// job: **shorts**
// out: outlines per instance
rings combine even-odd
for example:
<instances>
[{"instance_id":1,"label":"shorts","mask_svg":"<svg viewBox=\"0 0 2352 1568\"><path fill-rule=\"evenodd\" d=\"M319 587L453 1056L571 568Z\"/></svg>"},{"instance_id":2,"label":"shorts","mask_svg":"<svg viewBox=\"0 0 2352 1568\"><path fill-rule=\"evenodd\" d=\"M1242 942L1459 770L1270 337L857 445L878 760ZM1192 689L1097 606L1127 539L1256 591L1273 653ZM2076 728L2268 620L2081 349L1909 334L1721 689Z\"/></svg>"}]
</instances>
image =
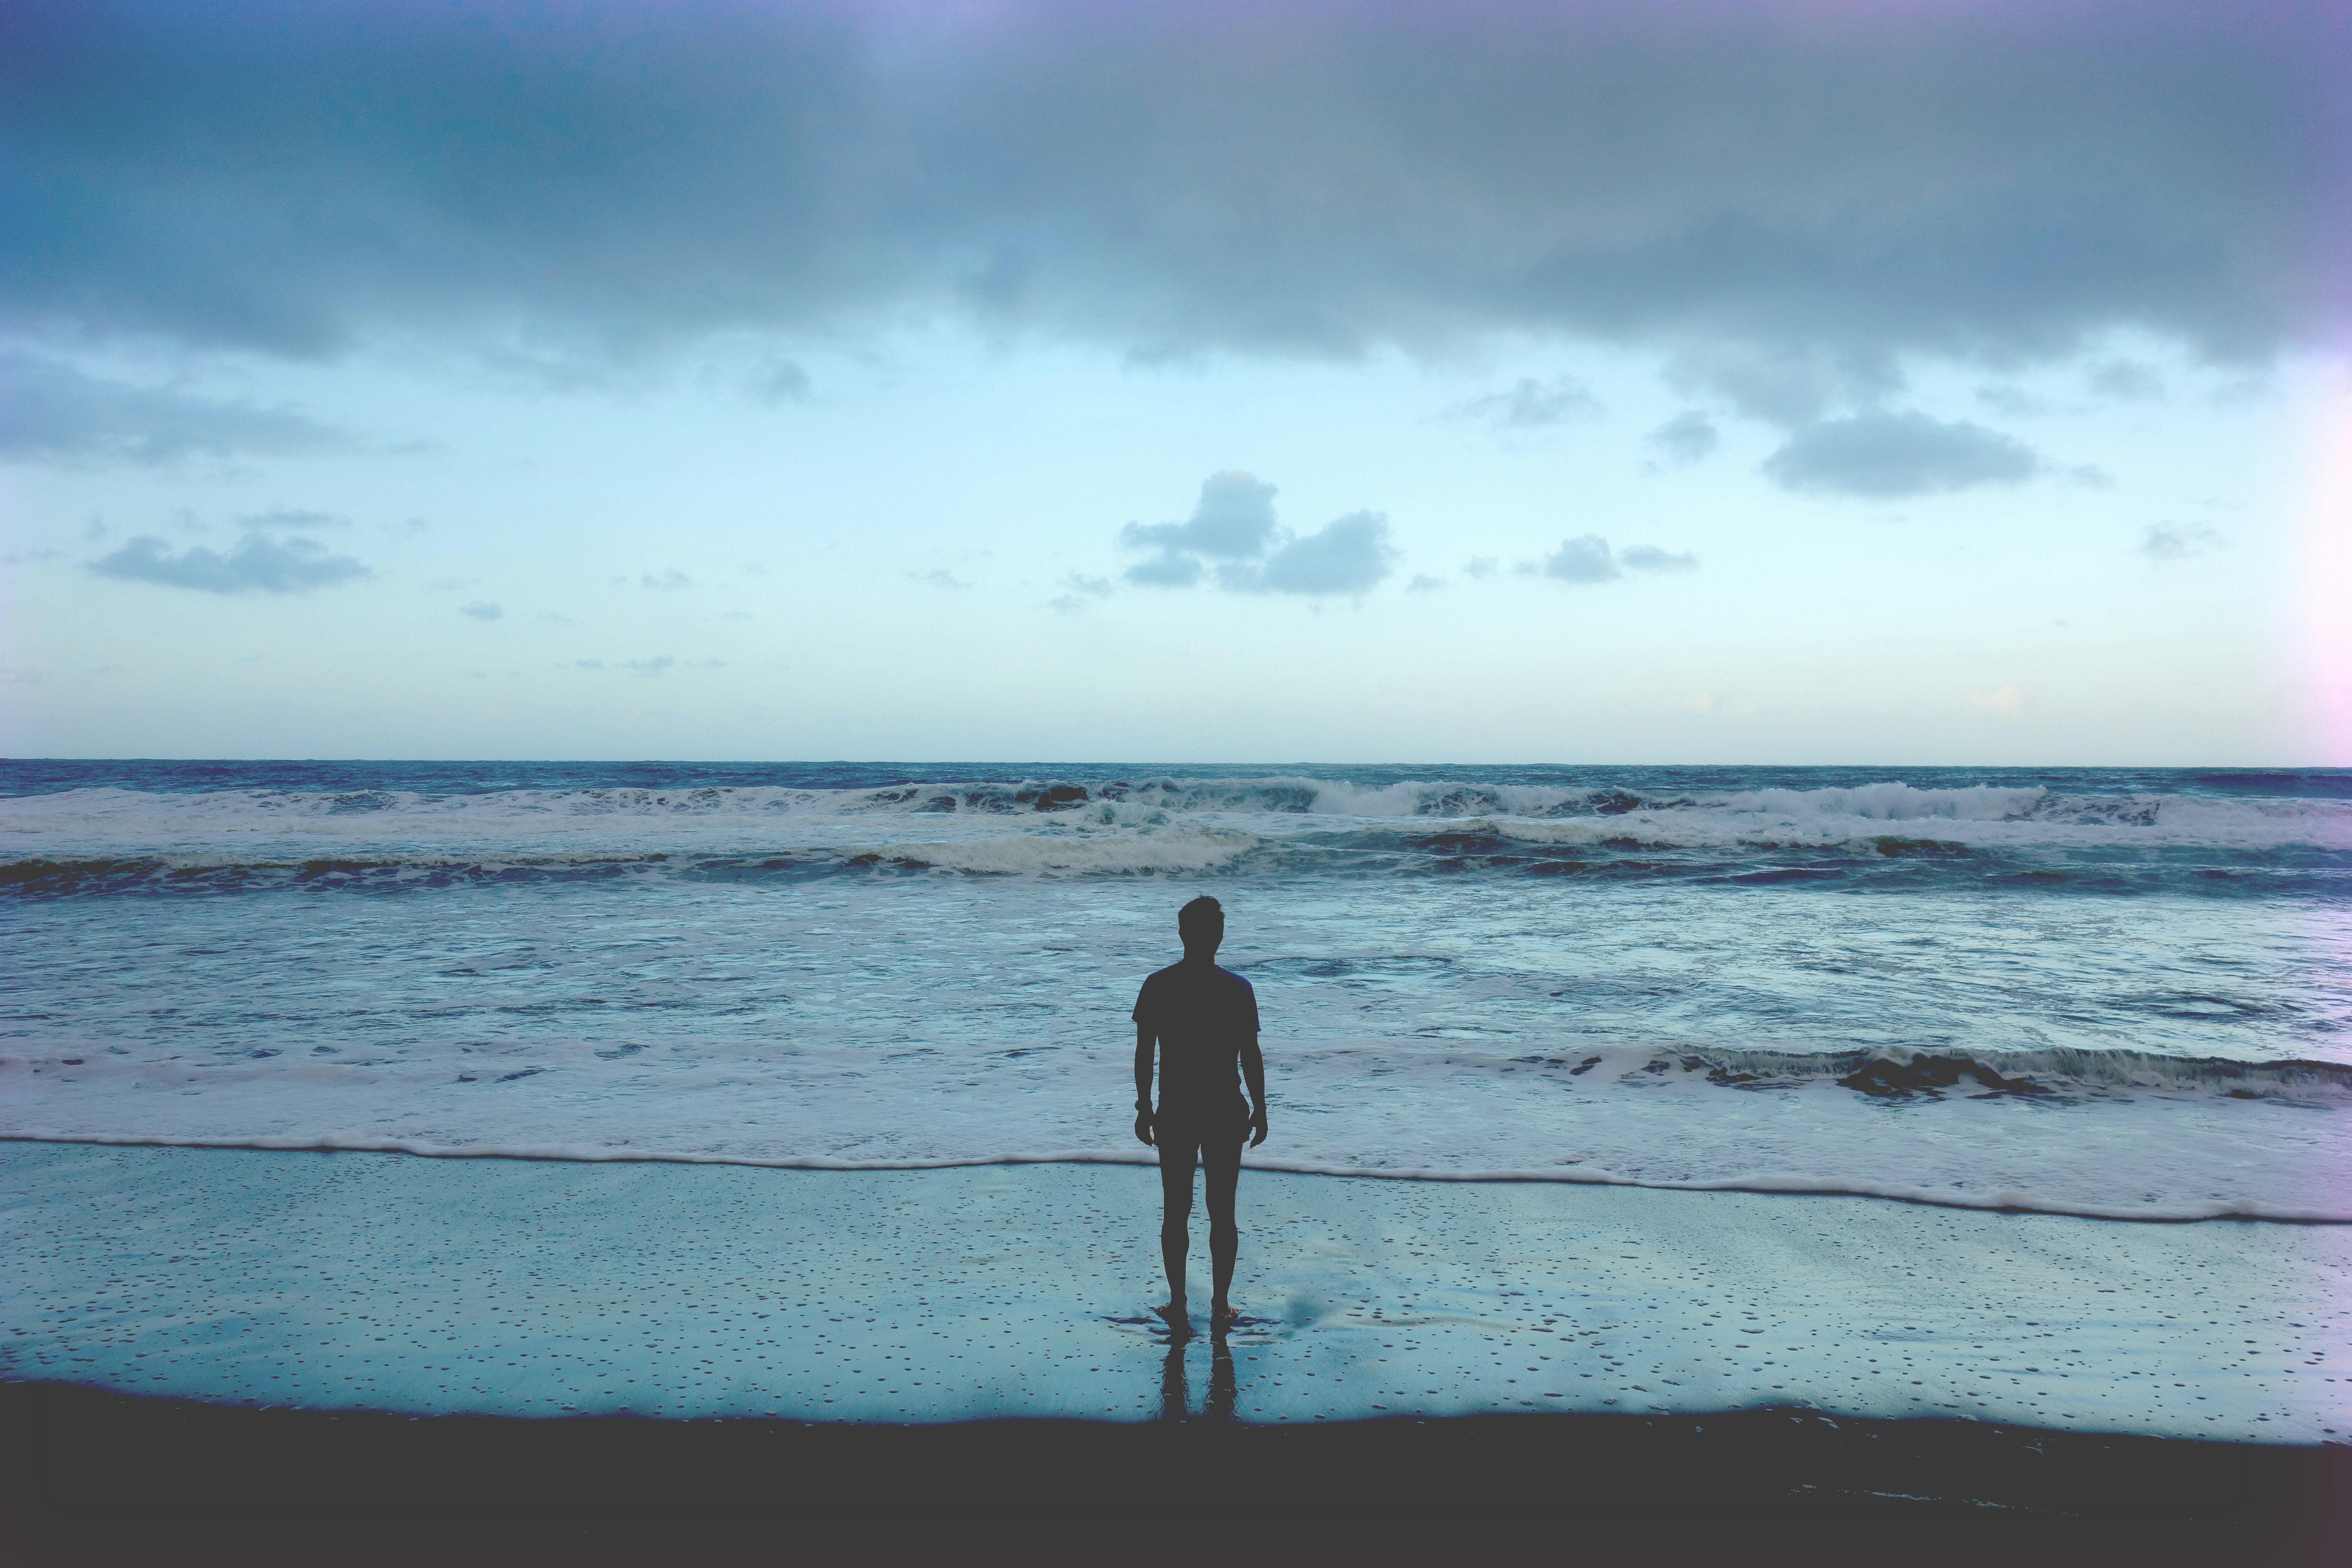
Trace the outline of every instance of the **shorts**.
<instances>
[{"instance_id":1,"label":"shorts","mask_svg":"<svg viewBox=\"0 0 2352 1568\"><path fill-rule=\"evenodd\" d=\"M1163 1167L1176 1161L1189 1173L1195 1163L1236 1165L1252 1125L1248 1104L1237 1097L1229 1108L1188 1108L1164 1109L1154 1117L1153 1131Z\"/></svg>"}]
</instances>

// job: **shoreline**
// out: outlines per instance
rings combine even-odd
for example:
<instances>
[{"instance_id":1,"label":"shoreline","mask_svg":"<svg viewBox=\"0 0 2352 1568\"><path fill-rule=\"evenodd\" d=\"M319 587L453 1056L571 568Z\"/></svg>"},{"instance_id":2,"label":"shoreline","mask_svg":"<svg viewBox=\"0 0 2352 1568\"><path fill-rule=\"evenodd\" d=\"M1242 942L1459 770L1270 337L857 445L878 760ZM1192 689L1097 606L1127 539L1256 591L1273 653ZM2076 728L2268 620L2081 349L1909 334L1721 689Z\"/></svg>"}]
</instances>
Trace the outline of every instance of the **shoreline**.
<instances>
[{"instance_id":1,"label":"shoreline","mask_svg":"<svg viewBox=\"0 0 2352 1568\"><path fill-rule=\"evenodd\" d=\"M1361 1421L1301 1427L1042 1421L897 1426L579 1417L553 1420L233 1409L40 1384L0 1383L0 1452L12 1561L33 1563L208 1551L559 1551L570 1557L742 1551L1045 1550L1393 1551L1599 1551L1750 1560L1761 1550L1853 1552L1881 1560L1994 1549L2062 1551L2071 1560L2323 1563L2352 1548L2352 1450L2044 1431L1963 1421L1864 1421L1772 1409L1675 1418L1578 1414Z\"/></svg>"},{"instance_id":2,"label":"shoreline","mask_svg":"<svg viewBox=\"0 0 2352 1568\"><path fill-rule=\"evenodd\" d=\"M1717 1180L1649 1179L1553 1169L1448 1170L1444 1169L1355 1167L1244 1153L1244 1171L1327 1179L1484 1185L1556 1185L1677 1193L1857 1199L1993 1215L2036 1215L2137 1225L2186 1226L2221 1221L2301 1226L2352 1226L2352 1213L2284 1208L2259 1203L2217 1200L2204 1212L2143 1212L2119 1205L2076 1203L2011 1192L1955 1196L1915 1187L1769 1175ZM933 1172L1047 1165L1158 1168L1156 1152L1092 1150L861 1161L824 1156L763 1156L619 1150L575 1145L516 1146L441 1145L417 1140L347 1134L219 1136L81 1132L0 1130L0 1144L243 1151L277 1153L374 1154L432 1160L508 1161L554 1164L712 1166L754 1170L828 1173Z\"/></svg>"}]
</instances>

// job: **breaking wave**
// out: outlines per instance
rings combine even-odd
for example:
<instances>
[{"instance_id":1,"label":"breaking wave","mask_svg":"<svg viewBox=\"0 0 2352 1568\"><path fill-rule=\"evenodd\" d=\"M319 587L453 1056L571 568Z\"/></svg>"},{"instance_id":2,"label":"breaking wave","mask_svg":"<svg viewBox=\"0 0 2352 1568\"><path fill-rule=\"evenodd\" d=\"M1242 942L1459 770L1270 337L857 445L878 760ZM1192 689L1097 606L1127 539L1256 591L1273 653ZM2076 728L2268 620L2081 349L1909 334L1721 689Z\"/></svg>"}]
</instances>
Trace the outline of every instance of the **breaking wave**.
<instances>
[{"instance_id":1,"label":"breaking wave","mask_svg":"<svg viewBox=\"0 0 2352 1568\"><path fill-rule=\"evenodd\" d=\"M1771 882L1931 876L2111 888L2168 885L2221 894L2250 879L2261 892L2337 890L2352 872L2352 804L2327 792L2158 793L2001 784L1925 785L1896 780L1821 787L1669 788L1613 784L1169 774L899 783L854 787L723 785L430 792L405 789L145 791L106 785L0 798L0 889L33 894L442 886L452 882L650 876L715 879L926 870L1005 875L1492 871L1505 874L1701 877Z\"/></svg>"}]
</instances>

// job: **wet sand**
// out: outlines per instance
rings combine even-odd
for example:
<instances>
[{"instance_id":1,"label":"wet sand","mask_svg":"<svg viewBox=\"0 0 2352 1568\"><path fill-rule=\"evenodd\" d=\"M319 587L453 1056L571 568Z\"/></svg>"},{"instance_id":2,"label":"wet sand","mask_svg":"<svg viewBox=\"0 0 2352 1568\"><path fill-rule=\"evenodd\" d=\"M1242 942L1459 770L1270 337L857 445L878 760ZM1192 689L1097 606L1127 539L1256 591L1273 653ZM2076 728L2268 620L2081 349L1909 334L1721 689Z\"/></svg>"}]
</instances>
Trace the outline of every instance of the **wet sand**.
<instances>
[{"instance_id":1,"label":"wet sand","mask_svg":"<svg viewBox=\"0 0 2352 1568\"><path fill-rule=\"evenodd\" d=\"M1259 1424L1541 1411L1662 1415L1780 1407L1885 1419L1953 1416L2060 1430L2321 1445L2352 1435L2352 1227L2232 1221L2150 1225L1946 1209L1880 1200L1505 1184L1426 1184L1248 1173L1241 1188L1243 1324L1221 1366L1206 1336L1174 1344L1148 1307L1164 1298L1156 1249L1156 1178L1150 1170L1066 1165L842 1173L18 1143L0 1144L7 1259L0 1300L0 1375L240 1405L488 1415L620 1415L894 1423L1055 1417L1134 1422L1209 1411Z\"/></svg>"},{"instance_id":2,"label":"wet sand","mask_svg":"<svg viewBox=\"0 0 2352 1568\"><path fill-rule=\"evenodd\" d=\"M581 1552L963 1546L1533 1549L1742 1554L1763 1546L1882 1556L1936 1546L2324 1562L2345 1542L2352 1227L2231 1222L2153 1225L1952 1210L1866 1199L1246 1174L1240 1332L1176 1340L1146 1310L1160 1298L1151 1171L1061 1165L857 1173L17 1143L0 1145L6 1257L0 1319L11 1530L38 1552L492 1547Z\"/></svg>"}]
</instances>

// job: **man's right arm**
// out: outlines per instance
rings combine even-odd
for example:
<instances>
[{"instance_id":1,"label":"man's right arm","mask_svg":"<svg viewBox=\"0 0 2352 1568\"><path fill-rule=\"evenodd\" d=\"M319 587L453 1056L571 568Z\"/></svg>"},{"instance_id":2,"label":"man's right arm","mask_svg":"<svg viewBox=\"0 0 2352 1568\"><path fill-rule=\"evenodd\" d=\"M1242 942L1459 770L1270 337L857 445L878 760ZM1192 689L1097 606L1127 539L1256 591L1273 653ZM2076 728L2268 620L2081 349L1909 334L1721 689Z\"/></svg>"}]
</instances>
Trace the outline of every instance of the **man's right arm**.
<instances>
[{"instance_id":1,"label":"man's right arm","mask_svg":"<svg viewBox=\"0 0 2352 1568\"><path fill-rule=\"evenodd\" d=\"M1139 1140L1148 1145L1154 1144L1150 1095L1154 1052L1155 1034L1150 1026L1138 1023L1134 1066L1135 1083L1137 1091L1135 1133Z\"/></svg>"},{"instance_id":2,"label":"man's right arm","mask_svg":"<svg viewBox=\"0 0 2352 1568\"><path fill-rule=\"evenodd\" d=\"M1239 1053L1240 1067L1251 1098L1253 1108L1251 1125L1253 1131L1250 1146L1255 1147L1264 1142L1267 1135L1267 1103L1265 1085L1263 1059L1255 1033L1251 1033Z\"/></svg>"}]
</instances>

